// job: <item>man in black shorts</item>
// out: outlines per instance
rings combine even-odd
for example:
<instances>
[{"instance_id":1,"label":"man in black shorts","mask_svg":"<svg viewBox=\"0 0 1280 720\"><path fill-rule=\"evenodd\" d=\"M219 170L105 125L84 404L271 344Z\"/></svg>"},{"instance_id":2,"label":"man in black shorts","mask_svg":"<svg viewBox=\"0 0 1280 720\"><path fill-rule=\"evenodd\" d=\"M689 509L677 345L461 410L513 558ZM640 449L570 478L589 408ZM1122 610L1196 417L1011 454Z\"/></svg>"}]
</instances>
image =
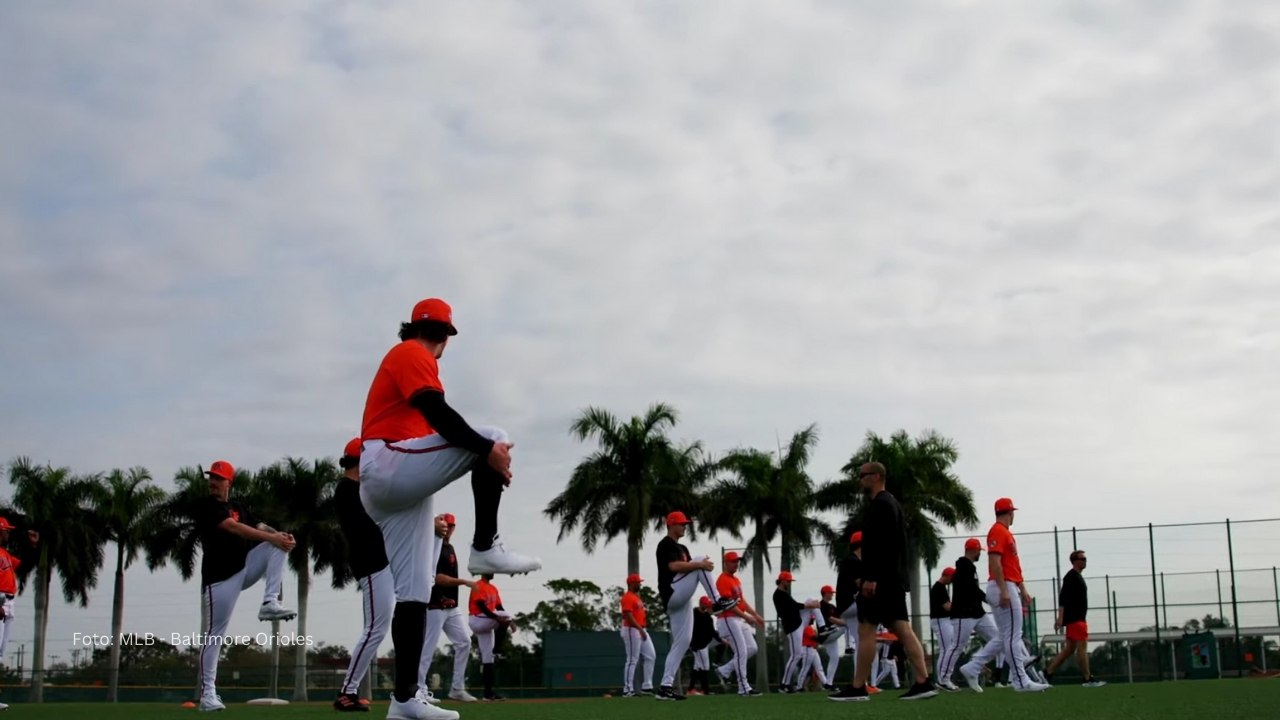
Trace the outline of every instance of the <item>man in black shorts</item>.
<instances>
[{"instance_id":1,"label":"man in black shorts","mask_svg":"<svg viewBox=\"0 0 1280 720\"><path fill-rule=\"evenodd\" d=\"M901 700L915 700L931 698L938 694L930 678L922 647L910 624L906 600L908 585L906 525L901 507L896 498L884 489L887 475L884 465L871 461L860 466L859 477L862 487L869 492L870 498L865 515L862 542L863 580L858 598L859 644L853 685L829 698L838 701L865 701L870 699L866 686L876 651L876 625L882 624L902 641L907 656L916 673L915 682Z\"/></svg>"}]
</instances>

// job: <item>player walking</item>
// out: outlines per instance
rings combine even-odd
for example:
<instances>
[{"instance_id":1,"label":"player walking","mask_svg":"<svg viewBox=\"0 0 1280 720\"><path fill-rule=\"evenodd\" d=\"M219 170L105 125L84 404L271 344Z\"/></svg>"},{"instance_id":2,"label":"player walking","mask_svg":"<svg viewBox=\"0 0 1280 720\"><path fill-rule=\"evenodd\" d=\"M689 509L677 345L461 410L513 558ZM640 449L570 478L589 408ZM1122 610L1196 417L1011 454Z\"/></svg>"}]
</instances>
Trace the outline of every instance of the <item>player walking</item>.
<instances>
[{"instance_id":1,"label":"player walking","mask_svg":"<svg viewBox=\"0 0 1280 720\"><path fill-rule=\"evenodd\" d=\"M1055 620L1055 630L1065 629L1066 642L1062 650L1050 663L1045 672L1045 679L1051 684L1054 674L1073 653L1084 678L1084 687L1095 688L1107 684L1091 675L1088 652L1088 628L1086 620L1088 606L1087 585L1082 575L1088 561L1083 550L1074 550L1069 557L1072 567L1064 576L1059 595L1059 604Z\"/></svg>"},{"instance_id":2,"label":"player walking","mask_svg":"<svg viewBox=\"0 0 1280 720\"><path fill-rule=\"evenodd\" d=\"M756 697L762 694L753 689L747 677L747 662L758 651L754 632L749 625L764 626L763 618L745 599L740 580L736 575L742 558L737 552L729 551L723 557L724 570L716 581L716 589L722 599L736 601L733 606L719 614L720 630L719 634L731 648L733 655L729 662L717 669L722 686L735 671L738 678L738 695L746 697Z\"/></svg>"},{"instance_id":3,"label":"player walking","mask_svg":"<svg viewBox=\"0 0 1280 720\"><path fill-rule=\"evenodd\" d=\"M421 699L432 702L426 679L442 634L448 638L452 651L453 670L448 698L460 702L476 702L476 698L465 690L465 673L471 645L463 610L458 601L460 587L475 588L475 581L460 579L456 553L450 541L456 527L456 517L450 513L441 513L434 518L434 524L437 552L436 573L427 607L427 624L426 637L419 665L418 681L418 694Z\"/></svg>"},{"instance_id":4,"label":"player walking","mask_svg":"<svg viewBox=\"0 0 1280 720\"><path fill-rule=\"evenodd\" d=\"M792 685L800 669L804 654L803 643L802 611L819 608L820 602L816 600L800 603L790 596L790 589L795 577L788 571L781 571L777 578L773 601L783 634L787 640L789 652L779 690L783 693L796 692L796 685Z\"/></svg>"},{"instance_id":5,"label":"player walking","mask_svg":"<svg viewBox=\"0 0 1280 720\"><path fill-rule=\"evenodd\" d=\"M201 694L198 707L202 711L216 711L226 709L216 691L217 666L224 636L240 593L265 578L263 601L258 614L259 621L292 620L297 613L280 606L283 564L296 543L291 534L280 532L254 520L246 507L228 498L235 471L229 462L218 460L206 471L210 492L196 510L196 531L201 543L202 626L198 671Z\"/></svg>"},{"instance_id":6,"label":"player walking","mask_svg":"<svg viewBox=\"0 0 1280 720\"><path fill-rule=\"evenodd\" d=\"M626 655L624 671L623 697L635 697L634 681L636 669L639 660L643 659L643 670L640 695L652 695L654 669L656 658L656 651L647 630L647 616L645 607L639 593L643 580L638 574L631 574L626 578L627 590L621 598L622 627L620 631L624 644Z\"/></svg>"},{"instance_id":7,"label":"player walking","mask_svg":"<svg viewBox=\"0 0 1280 720\"><path fill-rule=\"evenodd\" d=\"M673 687L677 671L689 646L692 634L693 614L692 602L695 589L700 585L713 601L713 611L722 612L736 605L737 601L731 598L721 598L715 588L710 574L714 569L714 564L707 555L691 558L688 548L678 542L686 533L690 521L682 511L673 511L666 516L667 535L658 543L656 554L658 568L659 596L667 612L671 631L671 645L665 660L661 686L656 696L657 700L683 700L686 696L675 693Z\"/></svg>"},{"instance_id":8,"label":"player walking","mask_svg":"<svg viewBox=\"0 0 1280 720\"><path fill-rule=\"evenodd\" d=\"M806 621L802 635L802 659L798 682L795 688L795 692L805 692L814 673L818 675L821 685L825 690L830 685L817 650L820 644L819 634L815 625Z\"/></svg>"},{"instance_id":9,"label":"player walking","mask_svg":"<svg viewBox=\"0 0 1280 720\"><path fill-rule=\"evenodd\" d=\"M859 643L853 685L829 698L838 701L864 701L870 699L866 686L876 651L875 633L877 625L883 624L902 640L905 652L916 673L915 682L899 699L912 700L932 698L938 694L931 681L922 646L912 630L906 605L906 595L908 588L906 526L901 507L895 497L885 490L886 471L882 463L864 463L859 470L859 481L871 496L864 516L863 556L863 580L858 601Z\"/></svg>"},{"instance_id":10,"label":"player walking","mask_svg":"<svg viewBox=\"0 0 1280 720\"><path fill-rule=\"evenodd\" d=\"M930 612L931 628L934 636L938 641L938 648L935 654L935 672L938 686L945 688L945 683L949 683L948 677L943 675L945 659L951 647L955 642L955 627L951 621L950 616L952 605L947 586L951 584L955 573L955 567L946 567L942 572L938 581L933 584L930 591Z\"/></svg>"},{"instance_id":11,"label":"player walking","mask_svg":"<svg viewBox=\"0 0 1280 720\"><path fill-rule=\"evenodd\" d=\"M951 620L953 641L943 656L944 663L939 671L938 686L952 692L957 692L961 689L953 683L953 678L960 655L975 632L986 644L973 658L979 660L978 664L969 663L961 672L969 686L977 692L983 692L978 680L980 669L989 659L998 657L1000 645L999 632L991 616L986 614L983 608L985 594L979 585L976 563L981 557L983 543L977 538L969 538L965 544L965 554L956 560L952 584Z\"/></svg>"},{"instance_id":12,"label":"player walking","mask_svg":"<svg viewBox=\"0 0 1280 720\"><path fill-rule=\"evenodd\" d=\"M333 705L336 710L344 712L368 712L368 707L360 702L359 688L389 628L395 604L394 585L389 568L381 532L365 511L359 497L359 456L363 447L358 437L348 442L339 461L343 474L334 491L334 504L339 525L348 549L347 557L351 573L356 579L362 596L363 620L362 630L355 643L347 671Z\"/></svg>"},{"instance_id":13,"label":"player walking","mask_svg":"<svg viewBox=\"0 0 1280 720\"><path fill-rule=\"evenodd\" d=\"M496 701L504 699L495 692L495 648L498 643L497 633L509 634L516 630L513 620L513 615L505 610L498 589L491 583L493 574L483 574L471 589L469 601L470 616L469 620L470 628L476 636L481 658L484 689L483 699L487 701Z\"/></svg>"},{"instance_id":14,"label":"player walking","mask_svg":"<svg viewBox=\"0 0 1280 720\"><path fill-rule=\"evenodd\" d=\"M541 568L540 560L507 551L498 536L498 511L504 487L510 482L511 445L505 432L496 428L472 428L446 401L437 363L452 336L457 334L449 304L433 297L418 303L400 330L400 342L385 355L370 385L362 422L361 498L366 510L382 531L394 582L397 601L391 630L395 656L395 690L388 711L388 720L424 720L457 716L451 711L435 709L416 695L416 684L425 636L427 609L434 577L432 495L470 472L476 523L468 566L471 575L527 573Z\"/></svg>"},{"instance_id":15,"label":"player walking","mask_svg":"<svg viewBox=\"0 0 1280 720\"><path fill-rule=\"evenodd\" d=\"M28 529L25 541L16 548L18 555L10 553L9 533L16 528L4 517L0 517L0 593L3 597L0 606L0 663L2 661L7 643L15 628L14 605L18 593L17 570L21 565L34 563L38 558L37 546L39 538L38 531ZM0 710L8 709L8 705L0 702Z\"/></svg>"}]
</instances>

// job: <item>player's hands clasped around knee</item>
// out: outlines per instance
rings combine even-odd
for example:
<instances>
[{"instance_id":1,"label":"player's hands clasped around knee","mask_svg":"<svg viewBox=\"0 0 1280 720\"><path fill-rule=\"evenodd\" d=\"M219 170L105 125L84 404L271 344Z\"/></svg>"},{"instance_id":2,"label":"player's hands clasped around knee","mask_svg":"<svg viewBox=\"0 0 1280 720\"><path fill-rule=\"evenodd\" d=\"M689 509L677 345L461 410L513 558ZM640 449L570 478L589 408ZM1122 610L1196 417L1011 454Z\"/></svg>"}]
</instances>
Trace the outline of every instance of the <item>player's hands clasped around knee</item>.
<instances>
[{"instance_id":1,"label":"player's hands clasped around knee","mask_svg":"<svg viewBox=\"0 0 1280 720\"><path fill-rule=\"evenodd\" d=\"M489 465L503 476L505 485L509 485L512 477L510 468L511 462L510 450L514 447L514 443L504 442L495 442L492 447L487 460Z\"/></svg>"},{"instance_id":2,"label":"player's hands clasped around knee","mask_svg":"<svg viewBox=\"0 0 1280 720\"><path fill-rule=\"evenodd\" d=\"M273 535L270 541L272 545L286 552L291 552L297 544L294 538L290 533L278 532Z\"/></svg>"}]
</instances>

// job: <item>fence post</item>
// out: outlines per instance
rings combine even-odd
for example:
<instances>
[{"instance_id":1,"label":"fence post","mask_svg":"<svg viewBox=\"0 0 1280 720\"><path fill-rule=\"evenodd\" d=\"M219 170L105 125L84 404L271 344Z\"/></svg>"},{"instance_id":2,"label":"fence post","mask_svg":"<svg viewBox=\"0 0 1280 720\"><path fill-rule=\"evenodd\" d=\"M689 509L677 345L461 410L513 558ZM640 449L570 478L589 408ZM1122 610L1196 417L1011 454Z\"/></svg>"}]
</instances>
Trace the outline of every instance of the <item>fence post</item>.
<instances>
[{"instance_id":1,"label":"fence post","mask_svg":"<svg viewBox=\"0 0 1280 720\"><path fill-rule=\"evenodd\" d=\"M1163 681L1163 657L1160 651L1161 635L1161 628L1159 608L1159 599L1157 591L1156 562L1154 548L1154 539L1153 524L1148 523L1152 578L1153 606L1153 613L1156 632L1157 677L1159 681Z\"/></svg>"},{"instance_id":2,"label":"fence post","mask_svg":"<svg viewBox=\"0 0 1280 720\"><path fill-rule=\"evenodd\" d=\"M1119 633L1118 602L1117 594L1114 590L1111 594L1111 613L1113 614L1114 622L1114 631Z\"/></svg>"},{"instance_id":3,"label":"fence post","mask_svg":"<svg viewBox=\"0 0 1280 720\"><path fill-rule=\"evenodd\" d=\"M1057 579L1062 577L1062 573L1060 563L1061 553L1060 553L1058 529L1056 525L1054 528L1054 545L1055 567L1055 586Z\"/></svg>"},{"instance_id":4,"label":"fence post","mask_svg":"<svg viewBox=\"0 0 1280 720\"><path fill-rule=\"evenodd\" d=\"M1160 574L1160 588L1161 604L1163 611L1163 622L1165 627L1168 627L1167 610L1167 594L1165 584L1165 577L1163 571Z\"/></svg>"},{"instance_id":5,"label":"fence post","mask_svg":"<svg viewBox=\"0 0 1280 720\"><path fill-rule=\"evenodd\" d=\"M1218 596L1219 618L1225 619L1225 613L1223 607L1223 603L1220 572L1220 569L1215 569L1215 573L1217 585Z\"/></svg>"},{"instance_id":6,"label":"fence post","mask_svg":"<svg viewBox=\"0 0 1280 720\"><path fill-rule=\"evenodd\" d=\"M1231 524L1228 518L1226 524L1229 560L1230 583L1236 655L1237 655L1237 671L1239 677L1244 677L1244 663L1238 615L1237 589L1234 565L1234 555L1232 541Z\"/></svg>"},{"instance_id":7,"label":"fence post","mask_svg":"<svg viewBox=\"0 0 1280 720\"><path fill-rule=\"evenodd\" d=\"M1110 587L1109 574L1104 576L1106 591L1105 597L1107 605L1106 609L1108 624L1108 632L1115 632L1112 620L1112 593Z\"/></svg>"},{"instance_id":8,"label":"fence post","mask_svg":"<svg viewBox=\"0 0 1280 720\"><path fill-rule=\"evenodd\" d=\"M1275 591L1277 618L1277 624L1280 625L1280 580L1277 575L1277 568L1273 565L1273 584Z\"/></svg>"},{"instance_id":9,"label":"fence post","mask_svg":"<svg viewBox=\"0 0 1280 720\"><path fill-rule=\"evenodd\" d=\"M1073 525L1072 530L1072 550L1079 549L1079 544L1077 538L1077 530Z\"/></svg>"}]
</instances>

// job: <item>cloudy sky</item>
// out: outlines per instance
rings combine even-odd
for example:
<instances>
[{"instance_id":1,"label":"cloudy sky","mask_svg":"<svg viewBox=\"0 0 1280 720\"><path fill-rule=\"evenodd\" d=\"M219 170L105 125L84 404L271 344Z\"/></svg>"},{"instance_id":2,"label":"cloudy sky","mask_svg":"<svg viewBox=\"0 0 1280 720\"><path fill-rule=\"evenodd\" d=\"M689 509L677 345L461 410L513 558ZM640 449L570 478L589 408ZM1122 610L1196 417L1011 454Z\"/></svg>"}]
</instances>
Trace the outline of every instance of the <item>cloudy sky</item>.
<instances>
[{"instance_id":1,"label":"cloudy sky","mask_svg":"<svg viewBox=\"0 0 1280 720\"><path fill-rule=\"evenodd\" d=\"M6 3L0 18L0 327L4 332L0 452L88 472L145 464L166 488L176 468L223 458L252 469L285 456L334 456L357 429L371 374L416 300L437 295L453 303L460 332L442 364L450 401L474 422L503 425L518 443L503 529L510 546L544 557L546 572L500 585L516 611L544 598L539 582L567 575L616 585L626 556L619 542L586 559L573 543L559 547L538 513L590 447L569 438L568 422L588 404L629 416L660 399L682 411L676 434L720 452L740 445L767 448L811 422L822 430L813 476L831 479L866 433L935 428L960 445L959 473L986 512L998 495L1017 499L1020 530L1270 517L1280 514L1276 358L1280 309L1280 48L1280 6L1273 2L1008 2L466 3L428 6L396 2ZM139 568L130 574L128 631L193 631L198 621L198 588ZM1225 569L1222 528L1166 532L1164 568ZM55 606L50 653L66 658L73 633L109 630L109 571L88 610ZM313 595L313 631L321 641L351 644L359 597L350 590ZM1094 542L1092 574L1149 570L1145 530ZM1237 530L1238 567L1271 567L1280 524ZM1030 576L1054 575L1052 543L1027 542ZM464 482L439 498L469 531L471 498ZM247 596L231 630L259 630ZM800 576L802 587L828 579L816 564ZM1199 577L1181 594L1213 597ZM30 642L25 621L11 643Z\"/></svg>"}]
</instances>

